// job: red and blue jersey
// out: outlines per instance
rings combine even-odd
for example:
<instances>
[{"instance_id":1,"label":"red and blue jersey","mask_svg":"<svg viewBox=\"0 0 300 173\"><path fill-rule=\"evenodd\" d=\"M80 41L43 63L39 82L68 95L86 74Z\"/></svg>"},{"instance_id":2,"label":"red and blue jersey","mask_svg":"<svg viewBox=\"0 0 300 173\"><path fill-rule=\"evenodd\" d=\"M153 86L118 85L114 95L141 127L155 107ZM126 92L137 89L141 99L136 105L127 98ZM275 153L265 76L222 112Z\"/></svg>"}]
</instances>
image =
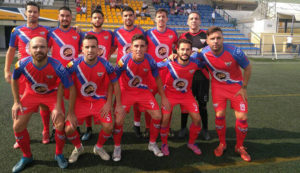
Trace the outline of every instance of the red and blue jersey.
<instances>
[{"instance_id":1,"label":"red and blue jersey","mask_svg":"<svg viewBox=\"0 0 300 173\"><path fill-rule=\"evenodd\" d=\"M157 63L158 68L161 69L167 68L168 73L166 73L164 84L166 93L169 93L175 95L180 95L183 93L191 93L192 82L195 71L203 67L204 66L199 60L195 59L190 59L189 63L186 65L182 65L177 62L177 60L173 61L167 60Z\"/></svg>"},{"instance_id":2,"label":"red and blue jersey","mask_svg":"<svg viewBox=\"0 0 300 173\"><path fill-rule=\"evenodd\" d=\"M9 46L14 48L18 48L19 52L21 56L20 59L31 56L29 50L29 43L32 38L39 36L44 38L47 39L47 36L50 29L50 27L38 25L36 28L28 28L26 24L17 27L12 30L10 38Z\"/></svg>"},{"instance_id":3,"label":"red and blue jersey","mask_svg":"<svg viewBox=\"0 0 300 173\"><path fill-rule=\"evenodd\" d=\"M158 70L157 65L153 58L148 54L145 54L144 59L144 60L140 62L134 61L132 57L132 53L123 56L118 62L116 68L116 72L119 78L121 90L140 91L144 92L142 91L149 88L146 81L149 80L151 74L154 78L158 76Z\"/></svg>"},{"instance_id":4,"label":"red and blue jersey","mask_svg":"<svg viewBox=\"0 0 300 173\"><path fill-rule=\"evenodd\" d=\"M13 79L15 80L19 79L22 74L26 77L25 83L26 87L25 89L25 93L27 92L31 93L40 94L48 94L53 92L57 90L58 84L60 82L62 82L65 88L68 88L73 85L73 82L69 74L62 64L57 60L50 57L48 57L48 60L46 65L40 68L36 67L33 63L33 61L32 57L28 57L18 61L15 66L15 69L13 73Z\"/></svg>"},{"instance_id":5,"label":"red and blue jersey","mask_svg":"<svg viewBox=\"0 0 300 173\"><path fill-rule=\"evenodd\" d=\"M103 57L107 60L108 60L111 48L112 47L114 46L114 36L112 32L111 31L103 30L99 33L91 31L85 33L86 35L88 34L96 36L97 40L98 38L99 55L99 56Z\"/></svg>"},{"instance_id":6,"label":"red and blue jersey","mask_svg":"<svg viewBox=\"0 0 300 173\"><path fill-rule=\"evenodd\" d=\"M115 30L114 33L114 46L118 48L117 61L116 61L117 63L120 59L122 57L127 54L131 52L130 50L131 42L132 37L136 34L145 34L143 29L139 27L135 26L134 27L132 30L127 30L123 27L121 27Z\"/></svg>"},{"instance_id":7,"label":"red and blue jersey","mask_svg":"<svg viewBox=\"0 0 300 173\"><path fill-rule=\"evenodd\" d=\"M194 54L191 56L194 58L200 58L200 60L204 61L207 66L212 77L212 85L217 84L235 84L242 85L243 81L243 78L242 73L240 67L245 68L249 65L249 60L241 49L232 45L224 44L223 45L223 52L218 56L214 55L211 50L209 46L205 47L200 53Z\"/></svg>"},{"instance_id":8,"label":"red and blue jersey","mask_svg":"<svg viewBox=\"0 0 300 173\"><path fill-rule=\"evenodd\" d=\"M58 60L65 66L72 60L76 59L77 58L80 51L80 47L82 42L83 37L81 33L77 33L75 28L71 27L68 31L64 31L57 27L49 33L48 38L48 46L53 48L52 49L52 57Z\"/></svg>"},{"instance_id":9,"label":"red and blue jersey","mask_svg":"<svg viewBox=\"0 0 300 173\"><path fill-rule=\"evenodd\" d=\"M117 81L117 76L115 72L114 67L107 61L103 58L99 57L97 57L97 62L93 65L89 65L84 61L84 57L82 56L75 60L68 63L67 67L67 71L72 75L76 88L77 92L77 98L83 99L89 101L95 101L101 99L106 99L107 97L107 93L110 81L112 83Z\"/></svg>"},{"instance_id":10,"label":"red and blue jersey","mask_svg":"<svg viewBox=\"0 0 300 173\"><path fill-rule=\"evenodd\" d=\"M163 32L159 32L156 27L151 29L146 32L146 36L148 43L148 53L154 58L156 62L159 62L166 58L172 53L172 49L175 48L178 40L178 37L176 31L167 27L165 31Z\"/></svg>"}]
</instances>

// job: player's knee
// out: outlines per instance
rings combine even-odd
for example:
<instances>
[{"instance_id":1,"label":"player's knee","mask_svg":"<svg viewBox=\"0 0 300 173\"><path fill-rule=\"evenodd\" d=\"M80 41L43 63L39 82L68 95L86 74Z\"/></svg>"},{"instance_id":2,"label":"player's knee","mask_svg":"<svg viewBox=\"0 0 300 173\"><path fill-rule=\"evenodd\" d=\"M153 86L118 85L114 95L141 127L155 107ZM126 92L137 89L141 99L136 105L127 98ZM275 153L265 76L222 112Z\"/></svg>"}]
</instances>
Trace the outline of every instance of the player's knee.
<instances>
[{"instance_id":1,"label":"player's knee","mask_svg":"<svg viewBox=\"0 0 300 173\"><path fill-rule=\"evenodd\" d=\"M72 128L72 126L71 125L67 125L66 127L65 125L65 133L66 135L70 135L74 133L76 129Z\"/></svg>"},{"instance_id":2,"label":"player's knee","mask_svg":"<svg viewBox=\"0 0 300 173\"><path fill-rule=\"evenodd\" d=\"M245 120L249 119L247 117L247 113L241 112L235 112L236 115L236 119Z\"/></svg>"},{"instance_id":3,"label":"player's knee","mask_svg":"<svg viewBox=\"0 0 300 173\"><path fill-rule=\"evenodd\" d=\"M13 124L13 128L14 132L20 132L22 131L27 127L21 123L16 122Z\"/></svg>"},{"instance_id":4,"label":"player's knee","mask_svg":"<svg viewBox=\"0 0 300 173\"><path fill-rule=\"evenodd\" d=\"M216 112L216 117L224 117L225 115L225 111L223 110L224 111L220 111Z\"/></svg>"},{"instance_id":5,"label":"player's knee","mask_svg":"<svg viewBox=\"0 0 300 173\"><path fill-rule=\"evenodd\" d=\"M162 116L159 110L154 110L156 111L149 112L152 118L157 120L161 120L162 118Z\"/></svg>"},{"instance_id":6,"label":"player's knee","mask_svg":"<svg viewBox=\"0 0 300 173\"><path fill-rule=\"evenodd\" d=\"M113 130L113 124L111 123L102 123L102 131L103 129L105 133L111 133Z\"/></svg>"}]
</instances>

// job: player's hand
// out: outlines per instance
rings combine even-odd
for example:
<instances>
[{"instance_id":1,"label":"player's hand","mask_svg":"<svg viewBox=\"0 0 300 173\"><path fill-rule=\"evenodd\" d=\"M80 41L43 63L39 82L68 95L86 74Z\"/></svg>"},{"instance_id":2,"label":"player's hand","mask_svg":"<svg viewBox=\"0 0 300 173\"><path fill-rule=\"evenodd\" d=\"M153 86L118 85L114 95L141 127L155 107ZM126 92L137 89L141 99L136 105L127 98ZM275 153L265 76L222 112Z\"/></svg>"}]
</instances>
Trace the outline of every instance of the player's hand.
<instances>
[{"instance_id":1,"label":"player's hand","mask_svg":"<svg viewBox=\"0 0 300 173\"><path fill-rule=\"evenodd\" d=\"M247 94L247 90L245 88L241 88L235 95L235 97L239 95L241 95L242 99L243 97L244 103L246 101L248 97Z\"/></svg>"},{"instance_id":2,"label":"player's hand","mask_svg":"<svg viewBox=\"0 0 300 173\"><path fill-rule=\"evenodd\" d=\"M111 103L110 105L107 101L105 105L104 103L104 105L100 111L101 116L104 118L106 118L109 114L111 111Z\"/></svg>"},{"instance_id":3,"label":"player's hand","mask_svg":"<svg viewBox=\"0 0 300 173\"><path fill-rule=\"evenodd\" d=\"M17 102L13 104L12 111L12 118L13 120L17 120L18 116L17 113L18 115L18 111L21 111L23 114L23 108L21 104L22 103Z\"/></svg>"},{"instance_id":4,"label":"player's hand","mask_svg":"<svg viewBox=\"0 0 300 173\"><path fill-rule=\"evenodd\" d=\"M125 111L123 107L123 105L119 104L120 105L116 105L115 109L114 113L115 111L115 115L125 116Z\"/></svg>"},{"instance_id":5,"label":"player's hand","mask_svg":"<svg viewBox=\"0 0 300 173\"><path fill-rule=\"evenodd\" d=\"M169 55L168 60L173 61L178 58L178 54L171 53L173 54Z\"/></svg>"},{"instance_id":6,"label":"player's hand","mask_svg":"<svg viewBox=\"0 0 300 173\"><path fill-rule=\"evenodd\" d=\"M54 108L52 112L51 113L52 122L55 124L59 123L57 122L59 118L57 117L64 117L64 111L63 113L62 109L58 108Z\"/></svg>"},{"instance_id":7,"label":"player's hand","mask_svg":"<svg viewBox=\"0 0 300 173\"><path fill-rule=\"evenodd\" d=\"M70 113L70 111L67 116L67 121L69 121L71 125L71 126L75 131L78 125L77 119L75 114L74 113Z\"/></svg>"},{"instance_id":8,"label":"player's hand","mask_svg":"<svg viewBox=\"0 0 300 173\"><path fill-rule=\"evenodd\" d=\"M165 110L169 111L171 108L171 106L167 98L165 97L161 97L161 105Z\"/></svg>"},{"instance_id":9,"label":"player's hand","mask_svg":"<svg viewBox=\"0 0 300 173\"><path fill-rule=\"evenodd\" d=\"M4 71L4 75L6 82L10 83L11 81L12 73L9 71Z\"/></svg>"}]
</instances>

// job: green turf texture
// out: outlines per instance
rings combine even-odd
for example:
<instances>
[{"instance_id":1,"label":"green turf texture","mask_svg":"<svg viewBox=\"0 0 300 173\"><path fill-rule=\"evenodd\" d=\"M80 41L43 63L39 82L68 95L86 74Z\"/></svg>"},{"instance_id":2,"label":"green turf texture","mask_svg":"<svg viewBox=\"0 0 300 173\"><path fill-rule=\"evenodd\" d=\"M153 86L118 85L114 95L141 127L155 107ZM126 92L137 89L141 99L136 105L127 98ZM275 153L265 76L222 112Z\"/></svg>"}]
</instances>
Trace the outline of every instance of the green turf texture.
<instances>
[{"instance_id":1,"label":"green turf texture","mask_svg":"<svg viewBox=\"0 0 300 173\"><path fill-rule=\"evenodd\" d=\"M218 144L218 140L214 125L214 112L212 108L211 98L208 104L209 122L209 131L213 140L207 141L203 141L200 136L197 141L202 150L203 154L199 156L194 155L186 146L187 138L183 140L175 139L169 139L170 156L161 158L156 158L153 154L147 150L147 141L142 139L138 139L134 136L132 128L133 122L133 118L132 111L126 118L124 129L124 135L122 139L122 160L116 163L112 161L102 161L99 156L94 155L92 152L93 147L97 139L100 127L94 127L93 136L92 141L84 142L85 152L76 163L70 164L68 168L64 170L59 169L54 158L55 144L51 144L45 145L41 144L42 123L39 114L34 114L32 117L28 127L31 139L31 147L34 159L34 163L28 167L22 172L127 172L146 172L150 171L169 172L243 172L300 172L300 69L300 60L275 61L250 59L253 66L252 76L248 86L249 106L249 131L245 141L245 145L254 160L250 163L244 163L239 156L234 153L235 137L234 127L235 121L232 110L228 109L226 118L227 124L227 140L228 148L223 157L217 158L213 155L213 150ZM12 149L15 141L12 128L11 107L13 103L10 85L4 81L3 72L0 76L0 83L1 89L0 96L1 100L0 105L0 164L1 172L10 172L15 163L21 158L21 151ZM175 131L179 130L180 125L179 108L176 106L173 117L172 127ZM64 154L66 158L71 154L73 147L68 141L64 149ZM113 150L113 142L110 138L104 147L111 154ZM4 58L0 57L0 68L4 69ZM161 144L160 139L158 144Z\"/></svg>"}]
</instances>

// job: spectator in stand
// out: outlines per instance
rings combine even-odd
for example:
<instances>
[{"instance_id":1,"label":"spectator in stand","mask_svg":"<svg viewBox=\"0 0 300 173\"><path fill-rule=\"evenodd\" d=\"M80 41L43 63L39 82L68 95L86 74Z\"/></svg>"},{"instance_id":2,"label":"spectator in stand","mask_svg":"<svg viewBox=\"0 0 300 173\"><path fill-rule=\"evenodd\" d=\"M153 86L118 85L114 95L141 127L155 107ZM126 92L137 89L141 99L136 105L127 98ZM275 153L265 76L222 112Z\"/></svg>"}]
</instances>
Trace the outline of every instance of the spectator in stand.
<instances>
[{"instance_id":1,"label":"spectator in stand","mask_svg":"<svg viewBox=\"0 0 300 173\"><path fill-rule=\"evenodd\" d=\"M147 3L143 2L142 7L141 9L143 9L141 10L145 12L148 8L148 7Z\"/></svg>"},{"instance_id":2,"label":"spectator in stand","mask_svg":"<svg viewBox=\"0 0 300 173\"><path fill-rule=\"evenodd\" d=\"M110 5L110 0L105 0L105 5Z\"/></svg>"},{"instance_id":3,"label":"spectator in stand","mask_svg":"<svg viewBox=\"0 0 300 173\"><path fill-rule=\"evenodd\" d=\"M179 6L183 7L184 4L185 6L184 0L180 0L179 2ZM183 4L183 5L182 6L182 4Z\"/></svg>"},{"instance_id":4,"label":"spectator in stand","mask_svg":"<svg viewBox=\"0 0 300 173\"><path fill-rule=\"evenodd\" d=\"M215 14L215 10L214 9L211 16L212 18L212 25L214 25L215 21L215 16L216 18Z\"/></svg>"},{"instance_id":5,"label":"spectator in stand","mask_svg":"<svg viewBox=\"0 0 300 173\"><path fill-rule=\"evenodd\" d=\"M80 5L76 7L76 10L77 14L82 14L81 11L81 6Z\"/></svg>"},{"instance_id":6,"label":"spectator in stand","mask_svg":"<svg viewBox=\"0 0 300 173\"><path fill-rule=\"evenodd\" d=\"M190 7L186 9L185 10L185 15L187 15L188 16L191 12L192 11Z\"/></svg>"},{"instance_id":7,"label":"spectator in stand","mask_svg":"<svg viewBox=\"0 0 300 173\"><path fill-rule=\"evenodd\" d=\"M102 8L100 2L98 5L97 3L96 10L100 10L101 12Z\"/></svg>"},{"instance_id":8,"label":"spectator in stand","mask_svg":"<svg viewBox=\"0 0 300 173\"><path fill-rule=\"evenodd\" d=\"M197 10L197 3L195 1L192 6L192 10L195 10L193 11Z\"/></svg>"},{"instance_id":9,"label":"spectator in stand","mask_svg":"<svg viewBox=\"0 0 300 173\"><path fill-rule=\"evenodd\" d=\"M127 2L126 1L123 5L123 9L125 7L128 7L129 6Z\"/></svg>"},{"instance_id":10,"label":"spectator in stand","mask_svg":"<svg viewBox=\"0 0 300 173\"><path fill-rule=\"evenodd\" d=\"M179 15L184 15L184 8L180 7L179 8Z\"/></svg>"},{"instance_id":11,"label":"spectator in stand","mask_svg":"<svg viewBox=\"0 0 300 173\"><path fill-rule=\"evenodd\" d=\"M174 0L169 0L169 2L168 3L170 8L174 8Z\"/></svg>"},{"instance_id":12,"label":"spectator in stand","mask_svg":"<svg viewBox=\"0 0 300 173\"><path fill-rule=\"evenodd\" d=\"M122 0L116 0L116 8L120 9L121 11L122 7Z\"/></svg>"},{"instance_id":13,"label":"spectator in stand","mask_svg":"<svg viewBox=\"0 0 300 173\"><path fill-rule=\"evenodd\" d=\"M135 14L136 12L136 17L140 17L141 15L140 11L138 10L140 9L136 9Z\"/></svg>"},{"instance_id":14,"label":"spectator in stand","mask_svg":"<svg viewBox=\"0 0 300 173\"><path fill-rule=\"evenodd\" d=\"M76 6L80 6L80 0L76 0Z\"/></svg>"},{"instance_id":15,"label":"spectator in stand","mask_svg":"<svg viewBox=\"0 0 300 173\"><path fill-rule=\"evenodd\" d=\"M170 8L170 13L171 15L175 15L175 11L174 8Z\"/></svg>"},{"instance_id":16,"label":"spectator in stand","mask_svg":"<svg viewBox=\"0 0 300 173\"><path fill-rule=\"evenodd\" d=\"M91 7L91 11L94 11L96 7L96 4L94 3L92 3Z\"/></svg>"},{"instance_id":17,"label":"spectator in stand","mask_svg":"<svg viewBox=\"0 0 300 173\"><path fill-rule=\"evenodd\" d=\"M157 4L155 5L159 4L159 0L152 0L153 5L154 5Z\"/></svg>"},{"instance_id":18,"label":"spectator in stand","mask_svg":"<svg viewBox=\"0 0 300 173\"><path fill-rule=\"evenodd\" d=\"M86 14L87 9L84 3L83 6L81 8L81 15L84 14Z\"/></svg>"},{"instance_id":19,"label":"spectator in stand","mask_svg":"<svg viewBox=\"0 0 300 173\"><path fill-rule=\"evenodd\" d=\"M116 8L116 1L114 0L110 0L110 8Z\"/></svg>"}]
</instances>

